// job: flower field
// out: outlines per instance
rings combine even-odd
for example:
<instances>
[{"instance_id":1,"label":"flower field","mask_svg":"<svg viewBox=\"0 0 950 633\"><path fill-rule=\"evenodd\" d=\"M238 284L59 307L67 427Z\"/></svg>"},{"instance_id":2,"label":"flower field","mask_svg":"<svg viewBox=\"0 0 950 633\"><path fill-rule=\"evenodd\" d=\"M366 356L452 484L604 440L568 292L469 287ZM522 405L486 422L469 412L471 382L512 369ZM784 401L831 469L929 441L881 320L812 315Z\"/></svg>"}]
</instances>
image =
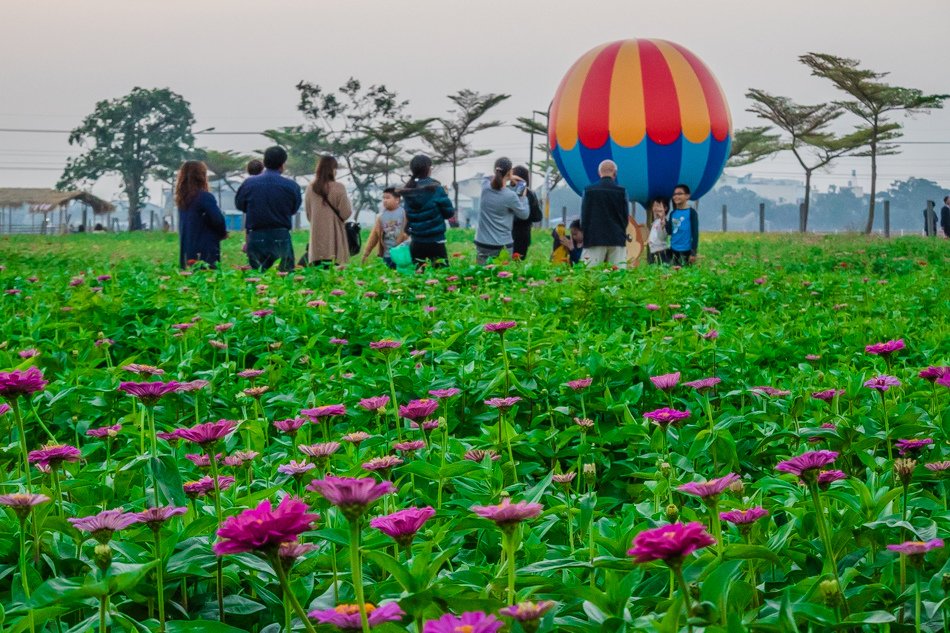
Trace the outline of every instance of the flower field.
<instances>
[{"instance_id":1,"label":"flower field","mask_svg":"<svg viewBox=\"0 0 950 633\"><path fill-rule=\"evenodd\" d=\"M239 240L230 240L222 271L177 271L174 236L81 236L0 241L0 541L0 630L11 633L108 631L195 632L361 631L435 633L553 632L950 631L950 517L946 497L950 466L950 251L943 240L794 236L704 236L702 263L692 269L576 270L546 264L547 239L539 235L530 260L476 269L468 233L449 244L450 267L417 275L392 273L380 263L337 270L302 269L286 275L240 269Z\"/></svg>"}]
</instances>

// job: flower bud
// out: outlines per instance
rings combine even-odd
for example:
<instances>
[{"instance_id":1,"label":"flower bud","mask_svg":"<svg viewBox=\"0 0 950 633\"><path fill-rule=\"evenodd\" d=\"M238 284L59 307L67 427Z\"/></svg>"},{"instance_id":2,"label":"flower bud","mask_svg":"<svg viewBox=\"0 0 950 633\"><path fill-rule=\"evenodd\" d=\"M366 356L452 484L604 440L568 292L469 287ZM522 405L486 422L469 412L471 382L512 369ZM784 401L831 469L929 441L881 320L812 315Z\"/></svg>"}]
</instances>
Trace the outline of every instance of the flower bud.
<instances>
[{"instance_id":1,"label":"flower bud","mask_svg":"<svg viewBox=\"0 0 950 633\"><path fill-rule=\"evenodd\" d=\"M679 516L679 509L676 505L671 503L666 508L665 514L667 520L671 523L676 522Z\"/></svg>"},{"instance_id":2,"label":"flower bud","mask_svg":"<svg viewBox=\"0 0 950 633\"><path fill-rule=\"evenodd\" d=\"M112 548L107 544L100 544L95 545L94 554L94 560L96 565L100 570L105 571L108 569L112 561Z\"/></svg>"},{"instance_id":3,"label":"flower bud","mask_svg":"<svg viewBox=\"0 0 950 633\"><path fill-rule=\"evenodd\" d=\"M660 472L664 478L668 478L670 475L672 470L671 465L667 462L661 462L659 466Z\"/></svg>"},{"instance_id":4,"label":"flower bud","mask_svg":"<svg viewBox=\"0 0 950 633\"><path fill-rule=\"evenodd\" d=\"M827 607L833 608L840 604L841 596L840 588L836 580L825 580L820 583L819 588L823 598L825 600Z\"/></svg>"},{"instance_id":5,"label":"flower bud","mask_svg":"<svg viewBox=\"0 0 950 633\"><path fill-rule=\"evenodd\" d=\"M741 479L735 481L728 486L728 490L737 495L738 496L742 496L744 492L744 483Z\"/></svg>"},{"instance_id":6,"label":"flower bud","mask_svg":"<svg viewBox=\"0 0 950 633\"><path fill-rule=\"evenodd\" d=\"M913 459L903 458L899 458L894 461L893 467L895 475L899 478L902 484L905 488L909 486L912 480L913 472L917 465L917 461Z\"/></svg>"},{"instance_id":7,"label":"flower bud","mask_svg":"<svg viewBox=\"0 0 950 633\"><path fill-rule=\"evenodd\" d=\"M583 465L583 473L585 481L589 485L593 486L596 482L596 465L593 463L588 463Z\"/></svg>"}]
</instances>

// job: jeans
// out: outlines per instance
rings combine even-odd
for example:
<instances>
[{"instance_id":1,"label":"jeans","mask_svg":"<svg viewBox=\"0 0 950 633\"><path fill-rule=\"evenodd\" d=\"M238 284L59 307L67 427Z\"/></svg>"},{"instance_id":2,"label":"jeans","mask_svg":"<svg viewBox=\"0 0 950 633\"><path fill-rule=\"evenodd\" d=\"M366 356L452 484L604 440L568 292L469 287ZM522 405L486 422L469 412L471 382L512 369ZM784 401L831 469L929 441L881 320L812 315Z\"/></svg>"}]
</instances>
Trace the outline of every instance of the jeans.
<instances>
[{"instance_id":1,"label":"jeans","mask_svg":"<svg viewBox=\"0 0 950 633\"><path fill-rule=\"evenodd\" d=\"M480 266L486 264L488 260L498 257L502 250L508 250L510 253L513 249L513 244L503 245L489 245L475 242L476 250L476 263Z\"/></svg>"},{"instance_id":2,"label":"jeans","mask_svg":"<svg viewBox=\"0 0 950 633\"><path fill-rule=\"evenodd\" d=\"M413 239L410 243L410 253L413 261L417 266L417 270L421 270L423 266L427 263L431 264L433 268L439 268L447 266L447 261L448 257L445 243L436 243L418 242Z\"/></svg>"},{"instance_id":3,"label":"jeans","mask_svg":"<svg viewBox=\"0 0 950 633\"><path fill-rule=\"evenodd\" d=\"M280 260L278 269L283 272L288 272L294 269L295 261L290 232L286 229L264 229L249 231L247 250L248 262L251 267L260 270L267 270Z\"/></svg>"}]
</instances>

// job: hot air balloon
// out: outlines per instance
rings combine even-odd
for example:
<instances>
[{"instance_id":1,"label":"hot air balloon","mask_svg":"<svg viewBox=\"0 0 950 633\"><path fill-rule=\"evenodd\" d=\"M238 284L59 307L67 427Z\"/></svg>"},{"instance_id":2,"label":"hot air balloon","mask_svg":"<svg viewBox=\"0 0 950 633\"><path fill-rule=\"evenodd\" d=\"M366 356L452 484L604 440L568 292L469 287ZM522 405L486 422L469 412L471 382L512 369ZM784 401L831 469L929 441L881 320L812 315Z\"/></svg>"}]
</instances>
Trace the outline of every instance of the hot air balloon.
<instances>
[{"instance_id":1,"label":"hot air balloon","mask_svg":"<svg viewBox=\"0 0 950 633\"><path fill-rule=\"evenodd\" d=\"M715 77L698 57L681 45L658 39L629 39L601 45L584 54L564 76L551 105L548 134L553 157L566 181L576 193L582 194L585 187L599 179L596 168L603 159L611 159L618 165L618 183L625 188L630 199L645 205L651 198L659 196L669 198L676 183L689 185L694 200L709 191L721 174L729 155L732 138L731 118L725 97Z\"/></svg>"}]
</instances>

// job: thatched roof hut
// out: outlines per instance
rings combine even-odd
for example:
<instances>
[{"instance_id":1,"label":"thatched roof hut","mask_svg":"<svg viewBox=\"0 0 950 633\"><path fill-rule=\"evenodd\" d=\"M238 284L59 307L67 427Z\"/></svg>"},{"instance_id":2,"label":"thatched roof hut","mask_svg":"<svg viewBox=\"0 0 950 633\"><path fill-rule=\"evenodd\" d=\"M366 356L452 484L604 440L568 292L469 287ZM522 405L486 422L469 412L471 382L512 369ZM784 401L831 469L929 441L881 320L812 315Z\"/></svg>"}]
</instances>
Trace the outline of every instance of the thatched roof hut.
<instances>
[{"instance_id":1,"label":"thatched roof hut","mask_svg":"<svg viewBox=\"0 0 950 633\"><path fill-rule=\"evenodd\" d=\"M35 188L0 188L0 208L12 208L19 207L25 204L30 206L33 211L42 213L51 211L54 207L62 207L74 200L89 205L95 214L107 214L114 211L114 205L85 191L58 191L53 189Z\"/></svg>"}]
</instances>

